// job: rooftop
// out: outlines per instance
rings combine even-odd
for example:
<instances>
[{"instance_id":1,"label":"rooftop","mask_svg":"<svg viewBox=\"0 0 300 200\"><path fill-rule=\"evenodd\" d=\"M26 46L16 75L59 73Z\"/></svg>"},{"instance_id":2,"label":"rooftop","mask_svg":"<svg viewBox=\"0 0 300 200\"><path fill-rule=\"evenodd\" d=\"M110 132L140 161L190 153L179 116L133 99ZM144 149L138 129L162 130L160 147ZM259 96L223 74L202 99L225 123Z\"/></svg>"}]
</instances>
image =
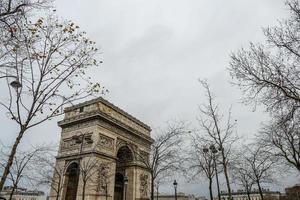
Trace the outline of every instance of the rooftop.
<instances>
[{"instance_id":1,"label":"rooftop","mask_svg":"<svg viewBox=\"0 0 300 200\"><path fill-rule=\"evenodd\" d=\"M43 196L45 195L43 191L33 190L27 190L26 188L22 188L18 187L20 188L16 188L14 194L15 195L32 196ZM1 193L4 194L10 194L13 188L13 186L5 186L2 191Z\"/></svg>"},{"instance_id":2,"label":"rooftop","mask_svg":"<svg viewBox=\"0 0 300 200\"><path fill-rule=\"evenodd\" d=\"M65 112L69 112L79 108L82 107L97 103L98 102L100 102L105 105L111 108L122 115L128 118L134 122L145 128L146 130L151 131L151 130L150 126L142 122L125 111L118 107L113 104L105 99L101 97L100 97L87 101L83 102L73 106L65 108Z\"/></svg>"},{"instance_id":3,"label":"rooftop","mask_svg":"<svg viewBox=\"0 0 300 200\"><path fill-rule=\"evenodd\" d=\"M272 191L265 189L262 190L263 194L282 194L278 191ZM247 192L243 190L236 190L238 191L234 191L233 190L232 195L242 195L247 194ZM259 194L259 191L257 189L253 189L255 190L250 191L250 194ZM221 195L228 195L228 192L222 191L221 190Z\"/></svg>"}]
</instances>

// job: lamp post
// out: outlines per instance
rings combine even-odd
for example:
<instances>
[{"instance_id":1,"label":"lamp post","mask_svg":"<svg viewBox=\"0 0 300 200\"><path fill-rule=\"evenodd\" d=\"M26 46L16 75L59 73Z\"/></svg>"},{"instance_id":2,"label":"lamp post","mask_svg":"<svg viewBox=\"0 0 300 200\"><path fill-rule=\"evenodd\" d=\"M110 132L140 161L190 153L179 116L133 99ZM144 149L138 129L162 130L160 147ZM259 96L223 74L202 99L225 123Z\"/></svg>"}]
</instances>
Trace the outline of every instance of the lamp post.
<instances>
[{"instance_id":1,"label":"lamp post","mask_svg":"<svg viewBox=\"0 0 300 200\"><path fill-rule=\"evenodd\" d=\"M123 179L124 183L124 200L126 200L127 196L127 189L128 181L128 177L126 176L124 176L124 181Z\"/></svg>"},{"instance_id":2,"label":"lamp post","mask_svg":"<svg viewBox=\"0 0 300 200\"><path fill-rule=\"evenodd\" d=\"M177 188L178 184L176 180L174 180L173 184L175 192L175 200L177 200Z\"/></svg>"},{"instance_id":3,"label":"lamp post","mask_svg":"<svg viewBox=\"0 0 300 200\"><path fill-rule=\"evenodd\" d=\"M218 152L218 151L214 145L213 144L208 148L204 148L203 151L204 153L208 153L209 151L213 154L213 158L214 166L216 177L217 188L218 196L218 200L221 200L221 198L219 184L218 173L216 161L216 155Z\"/></svg>"}]
</instances>

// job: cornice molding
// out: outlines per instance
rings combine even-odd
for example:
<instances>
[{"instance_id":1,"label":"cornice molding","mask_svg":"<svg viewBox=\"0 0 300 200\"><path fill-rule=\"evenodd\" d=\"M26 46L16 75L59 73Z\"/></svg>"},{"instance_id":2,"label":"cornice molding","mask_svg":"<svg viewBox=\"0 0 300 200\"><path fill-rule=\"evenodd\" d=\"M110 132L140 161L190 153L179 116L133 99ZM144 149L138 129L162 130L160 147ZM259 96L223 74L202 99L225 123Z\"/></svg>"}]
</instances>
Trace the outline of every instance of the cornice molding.
<instances>
[{"instance_id":1,"label":"cornice molding","mask_svg":"<svg viewBox=\"0 0 300 200\"><path fill-rule=\"evenodd\" d=\"M115 156L110 155L105 153L93 150L89 151L83 152L80 154L78 153L74 153L66 155L56 156L56 159L59 160L72 160L85 158L88 155L96 155L100 157L101 156L115 160L117 160L117 157Z\"/></svg>"},{"instance_id":2,"label":"cornice molding","mask_svg":"<svg viewBox=\"0 0 300 200\"><path fill-rule=\"evenodd\" d=\"M61 128L65 128L72 125L79 124L86 121L90 121L94 119L103 120L104 120L112 124L113 125L118 125L116 126L127 131L133 135L145 140L149 142L150 144L154 142L154 141L151 137L144 134L121 122L117 120L106 114L99 111L92 111L87 113L86 113L69 118L63 120L58 122L58 124Z\"/></svg>"},{"instance_id":3,"label":"cornice molding","mask_svg":"<svg viewBox=\"0 0 300 200\"><path fill-rule=\"evenodd\" d=\"M151 127L146 124L142 122L125 111L118 107L101 97L98 97L98 98L83 102L73 106L65 108L64 110L65 112L69 112L77 109L81 107L97 103L98 102L100 102L116 111L117 112L122 115L133 121L144 128L149 131L151 131Z\"/></svg>"}]
</instances>

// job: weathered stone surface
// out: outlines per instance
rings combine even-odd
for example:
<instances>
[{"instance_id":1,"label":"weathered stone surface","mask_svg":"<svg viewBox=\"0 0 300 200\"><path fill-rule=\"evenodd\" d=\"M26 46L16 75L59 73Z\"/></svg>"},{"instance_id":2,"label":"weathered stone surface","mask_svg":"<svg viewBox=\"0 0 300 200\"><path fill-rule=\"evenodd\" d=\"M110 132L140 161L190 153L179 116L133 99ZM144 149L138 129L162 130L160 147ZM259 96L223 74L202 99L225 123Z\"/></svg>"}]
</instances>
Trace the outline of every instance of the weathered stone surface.
<instances>
[{"instance_id":1,"label":"weathered stone surface","mask_svg":"<svg viewBox=\"0 0 300 200\"><path fill-rule=\"evenodd\" d=\"M65 118L57 124L62 128L60 146L56 165L66 170L61 179L63 186L62 191L58 194L59 200L82 200L83 186L83 178L80 172L83 165L90 162L97 163L97 170L87 182L85 192L85 200L121 200L121 196L126 194L126 200L145 199L149 199L150 182L149 173L145 167L136 158L135 154L141 152L147 156L150 150L150 146L153 141L150 136L150 127L130 115L102 98L98 98L81 104L70 107L65 109ZM128 177L128 186L118 185L121 182L116 182L117 172L119 177ZM57 193L53 188L50 193L50 200L56 199ZM78 136L83 142L77 144L73 136ZM70 195L70 191L75 191L74 189L77 182L76 192ZM78 166L78 168L70 169L70 166ZM59 176L54 176L53 179L57 180ZM124 159L119 157L124 155ZM73 180L73 184L68 180ZM78 178L76 174L79 174Z\"/></svg>"}]
</instances>

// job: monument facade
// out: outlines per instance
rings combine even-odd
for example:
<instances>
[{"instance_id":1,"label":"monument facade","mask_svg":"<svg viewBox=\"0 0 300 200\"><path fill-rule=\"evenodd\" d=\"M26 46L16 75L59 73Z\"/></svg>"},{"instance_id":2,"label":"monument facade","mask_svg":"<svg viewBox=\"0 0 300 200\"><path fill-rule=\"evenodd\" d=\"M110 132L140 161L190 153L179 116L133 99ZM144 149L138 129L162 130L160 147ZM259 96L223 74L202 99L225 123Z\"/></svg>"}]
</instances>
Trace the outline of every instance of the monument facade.
<instances>
[{"instance_id":1,"label":"monument facade","mask_svg":"<svg viewBox=\"0 0 300 200\"><path fill-rule=\"evenodd\" d=\"M129 114L102 98L98 98L65 109L65 118L57 124L62 128L59 151L56 160L56 166L54 172L50 195L50 200L144 200L149 199L150 193L150 175L148 170L140 159L142 154L143 159L149 159L150 147L153 141L150 136L151 128Z\"/></svg>"}]
</instances>

